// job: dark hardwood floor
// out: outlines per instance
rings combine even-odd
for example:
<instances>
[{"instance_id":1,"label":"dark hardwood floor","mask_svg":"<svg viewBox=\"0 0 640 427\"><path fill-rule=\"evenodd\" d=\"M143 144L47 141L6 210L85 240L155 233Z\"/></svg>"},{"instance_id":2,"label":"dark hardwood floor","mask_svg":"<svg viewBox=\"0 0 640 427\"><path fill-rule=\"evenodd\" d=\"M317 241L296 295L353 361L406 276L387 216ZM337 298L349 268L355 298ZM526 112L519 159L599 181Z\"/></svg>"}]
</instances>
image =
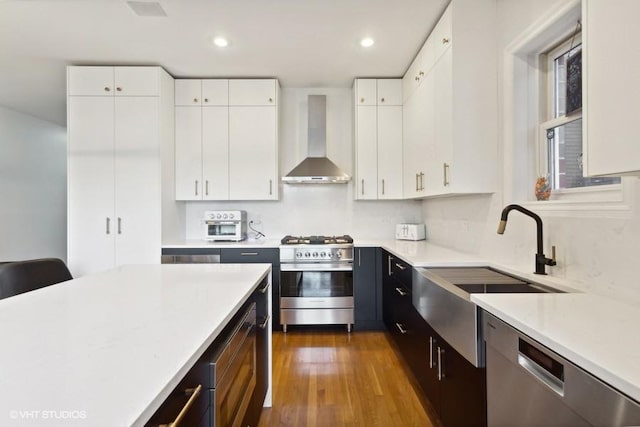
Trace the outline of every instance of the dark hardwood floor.
<instances>
[{"instance_id":1,"label":"dark hardwood floor","mask_svg":"<svg viewBox=\"0 0 640 427\"><path fill-rule=\"evenodd\" d=\"M436 426L430 420L385 332L353 332L349 335L343 330L311 330L305 329L286 333L274 332L273 339L273 408L263 409L259 427L272 426L414 426L429 427Z\"/></svg>"}]
</instances>

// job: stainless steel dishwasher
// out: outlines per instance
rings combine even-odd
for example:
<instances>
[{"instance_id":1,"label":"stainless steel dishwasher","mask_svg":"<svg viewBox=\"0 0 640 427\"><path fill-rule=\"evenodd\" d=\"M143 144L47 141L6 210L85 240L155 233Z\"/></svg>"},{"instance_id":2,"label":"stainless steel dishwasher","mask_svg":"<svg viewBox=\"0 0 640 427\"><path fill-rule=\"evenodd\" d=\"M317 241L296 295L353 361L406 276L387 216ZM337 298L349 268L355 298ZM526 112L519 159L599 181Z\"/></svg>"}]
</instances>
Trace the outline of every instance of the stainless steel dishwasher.
<instances>
[{"instance_id":1,"label":"stainless steel dishwasher","mask_svg":"<svg viewBox=\"0 0 640 427\"><path fill-rule=\"evenodd\" d=\"M487 404L488 426L521 427L561 426L565 427L598 426L606 427L640 425L640 404L619 392L570 362L493 316L483 311L482 316L484 340L486 344Z\"/></svg>"}]
</instances>

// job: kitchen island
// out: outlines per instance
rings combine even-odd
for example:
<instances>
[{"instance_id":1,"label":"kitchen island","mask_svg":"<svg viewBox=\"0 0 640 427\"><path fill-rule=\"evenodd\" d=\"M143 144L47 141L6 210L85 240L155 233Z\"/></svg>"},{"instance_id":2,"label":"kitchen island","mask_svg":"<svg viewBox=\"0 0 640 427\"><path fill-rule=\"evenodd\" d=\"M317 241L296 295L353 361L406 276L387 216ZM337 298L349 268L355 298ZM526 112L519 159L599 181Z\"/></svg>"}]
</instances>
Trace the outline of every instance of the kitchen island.
<instances>
[{"instance_id":1,"label":"kitchen island","mask_svg":"<svg viewBox=\"0 0 640 427\"><path fill-rule=\"evenodd\" d=\"M41 289L0 301L0 426L52 425L79 426L141 426L147 421L271 270L270 264L208 264L204 265L160 265L126 266Z\"/></svg>"}]
</instances>

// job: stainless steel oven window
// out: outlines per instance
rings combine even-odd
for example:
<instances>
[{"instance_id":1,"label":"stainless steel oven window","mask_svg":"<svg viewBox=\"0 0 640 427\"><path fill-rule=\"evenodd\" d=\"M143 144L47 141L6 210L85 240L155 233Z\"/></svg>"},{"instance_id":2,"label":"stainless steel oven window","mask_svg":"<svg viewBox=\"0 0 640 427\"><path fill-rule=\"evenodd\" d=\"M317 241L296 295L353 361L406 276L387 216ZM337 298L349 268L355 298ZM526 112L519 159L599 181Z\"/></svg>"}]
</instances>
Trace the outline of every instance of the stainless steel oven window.
<instances>
[{"instance_id":1,"label":"stainless steel oven window","mask_svg":"<svg viewBox=\"0 0 640 427\"><path fill-rule=\"evenodd\" d=\"M352 271L290 271L286 272L281 272L280 297L346 297L353 296L353 275Z\"/></svg>"}]
</instances>

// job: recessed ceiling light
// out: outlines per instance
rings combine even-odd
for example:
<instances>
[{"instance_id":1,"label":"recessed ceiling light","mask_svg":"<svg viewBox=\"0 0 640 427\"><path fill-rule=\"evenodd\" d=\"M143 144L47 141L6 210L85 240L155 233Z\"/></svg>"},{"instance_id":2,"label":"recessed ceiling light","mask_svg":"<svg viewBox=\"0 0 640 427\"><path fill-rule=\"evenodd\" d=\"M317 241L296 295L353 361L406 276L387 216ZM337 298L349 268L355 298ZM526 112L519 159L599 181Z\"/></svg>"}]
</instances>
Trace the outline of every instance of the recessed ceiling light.
<instances>
[{"instance_id":1,"label":"recessed ceiling light","mask_svg":"<svg viewBox=\"0 0 640 427\"><path fill-rule=\"evenodd\" d=\"M366 48L369 47L373 46L374 42L375 41L371 38L367 37L368 38L363 38L360 42L361 46Z\"/></svg>"},{"instance_id":2,"label":"recessed ceiling light","mask_svg":"<svg viewBox=\"0 0 640 427\"><path fill-rule=\"evenodd\" d=\"M219 47L227 47L229 43L228 43L227 39L220 37L216 37L213 41L214 44Z\"/></svg>"}]
</instances>

